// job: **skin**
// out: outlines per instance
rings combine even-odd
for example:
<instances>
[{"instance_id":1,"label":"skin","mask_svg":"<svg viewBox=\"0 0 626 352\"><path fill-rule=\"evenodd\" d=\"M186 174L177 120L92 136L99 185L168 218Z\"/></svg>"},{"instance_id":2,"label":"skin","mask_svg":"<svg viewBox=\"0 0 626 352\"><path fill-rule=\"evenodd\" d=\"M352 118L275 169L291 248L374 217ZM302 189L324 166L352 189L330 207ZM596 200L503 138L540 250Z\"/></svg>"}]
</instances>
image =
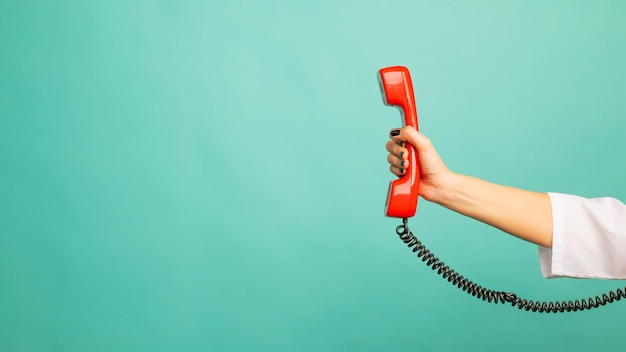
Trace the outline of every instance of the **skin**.
<instances>
[{"instance_id":1,"label":"skin","mask_svg":"<svg viewBox=\"0 0 626 352\"><path fill-rule=\"evenodd\" d=\"M390 133L390 139L386 145L391 172L397 176L403 175L408 164L406 143L413 145L417 151L421 166L420 188L419 193L423 199L443 206L456 212L475 219L522 239L548 248L552 248L552 218L550 198L547 194L519 189L492 183L473 177L455 173L449 170L437 152L430 140L412 127L408 126L402 129L397 128L391 131L400 130L399 135L394 136Z\"/></svg>"}]
</instances>

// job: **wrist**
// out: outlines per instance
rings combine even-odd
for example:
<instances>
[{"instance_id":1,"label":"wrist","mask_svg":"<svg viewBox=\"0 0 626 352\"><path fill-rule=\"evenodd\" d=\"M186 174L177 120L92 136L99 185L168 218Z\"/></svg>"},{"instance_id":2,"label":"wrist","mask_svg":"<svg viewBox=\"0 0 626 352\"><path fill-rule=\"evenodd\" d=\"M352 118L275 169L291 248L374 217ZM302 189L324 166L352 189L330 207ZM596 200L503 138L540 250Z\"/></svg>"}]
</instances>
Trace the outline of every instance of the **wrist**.
<instances>
[{"instance_id":1,"label":"wrist","mask_svg":"<svg viewBox=\"0 0 626 352\"><path fill-rule=\"evenodd\" d=\"M458 189L458 185L460 181L461 175L447 170L446 171L432 178L431 186L432 190L426 193L423 197L427 200L445 207L448 207L456 197L456 193Z\"/></svg>"}]
</instances>

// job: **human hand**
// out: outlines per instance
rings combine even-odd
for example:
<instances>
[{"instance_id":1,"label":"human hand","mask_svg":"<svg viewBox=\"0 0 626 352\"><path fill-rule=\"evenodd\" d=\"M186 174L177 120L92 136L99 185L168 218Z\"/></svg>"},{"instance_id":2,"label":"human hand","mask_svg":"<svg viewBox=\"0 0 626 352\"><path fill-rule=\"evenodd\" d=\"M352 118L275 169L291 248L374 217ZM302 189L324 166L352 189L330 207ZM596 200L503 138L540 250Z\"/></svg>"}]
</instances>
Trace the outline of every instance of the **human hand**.
<instances>
[{"instance_id":1,"label":"human hand","mask_svg":"<svg viewBox=\"0 0 626 352\"><path fill-rule=\"evenodd\" d=\"M425 200L436 202L442 197L447 185L452 181L453 172L449 171L429 139L410 126L401 129L397 128L390 131L390 140L386 143L386 148L389 153L387 160L390 164L390 171L397 176L404 176L409 163L406 143L409 143L415 147L421 168L420 183L419 193Z\"/></svg>"}]
</instances>

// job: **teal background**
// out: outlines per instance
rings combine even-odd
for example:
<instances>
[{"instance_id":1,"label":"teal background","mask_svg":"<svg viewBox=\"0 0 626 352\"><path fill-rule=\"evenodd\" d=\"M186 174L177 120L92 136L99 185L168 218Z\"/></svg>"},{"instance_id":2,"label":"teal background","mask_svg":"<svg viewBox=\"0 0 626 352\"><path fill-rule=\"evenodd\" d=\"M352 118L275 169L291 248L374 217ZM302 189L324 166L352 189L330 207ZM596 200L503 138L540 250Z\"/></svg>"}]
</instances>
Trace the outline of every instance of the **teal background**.
<instances>
[{"instance_id":1,"label":"teal background","mask_svg":"<svg viewBox=\"0 0 626 352\"><path fill-rule=\"evenodd\" d=\"M390 65L407 65L412 72L422 131L432 139L451 170L531 190L626 198L624 153L626 120L626 3L617 1L316 1L0 1L0 351L263 351L561 350L580 351L618 349L623 343L625 303L588 312L556 315L533 314L476 300L437 277L403 247L393 232L399 221L382 216L389 179L384 147L389 129L400 124L397 111L381 104L375 70ZM411 226L428 246L449 265L480 284L535 299L575 299L623 286L620 281L544 280L539 271L536 247L422 200Z\"/></svg>"}]
</instances>

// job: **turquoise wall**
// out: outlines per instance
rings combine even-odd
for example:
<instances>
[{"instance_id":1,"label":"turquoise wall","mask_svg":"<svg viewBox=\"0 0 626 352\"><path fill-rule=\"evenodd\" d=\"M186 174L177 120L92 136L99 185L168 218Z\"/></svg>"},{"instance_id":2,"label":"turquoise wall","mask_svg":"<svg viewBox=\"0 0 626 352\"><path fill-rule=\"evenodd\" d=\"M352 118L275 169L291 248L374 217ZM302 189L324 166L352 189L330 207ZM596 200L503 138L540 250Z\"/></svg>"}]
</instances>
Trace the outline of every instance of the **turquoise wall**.
<instances>
[{"instance_id":1,"label":"turquoise wall","mask_svg":"<svg viewBox=\"0 0 626 352\"><path fill-rule=\"evenodd\" d=\"M382 216L389 179L384 145L390 128L400 125L398 112L381 104L375 72L386 65L406 65L412 72L422 131L432 139L451 170L520 188L626 199L624 156L626 120L626 3L618 1L242 1L55 1L0 0L0 351L292 351L605 350L623 345L625 302L588 312L554 315L534 314L476 300L440 279L410 254L393 234L398 221ZM625 285L620 281L544 280L540 274L536 247L422 200L411 226L428 246L449 265L480 284L534 299L576 299Z\"/></svg>"}]
</instances>

